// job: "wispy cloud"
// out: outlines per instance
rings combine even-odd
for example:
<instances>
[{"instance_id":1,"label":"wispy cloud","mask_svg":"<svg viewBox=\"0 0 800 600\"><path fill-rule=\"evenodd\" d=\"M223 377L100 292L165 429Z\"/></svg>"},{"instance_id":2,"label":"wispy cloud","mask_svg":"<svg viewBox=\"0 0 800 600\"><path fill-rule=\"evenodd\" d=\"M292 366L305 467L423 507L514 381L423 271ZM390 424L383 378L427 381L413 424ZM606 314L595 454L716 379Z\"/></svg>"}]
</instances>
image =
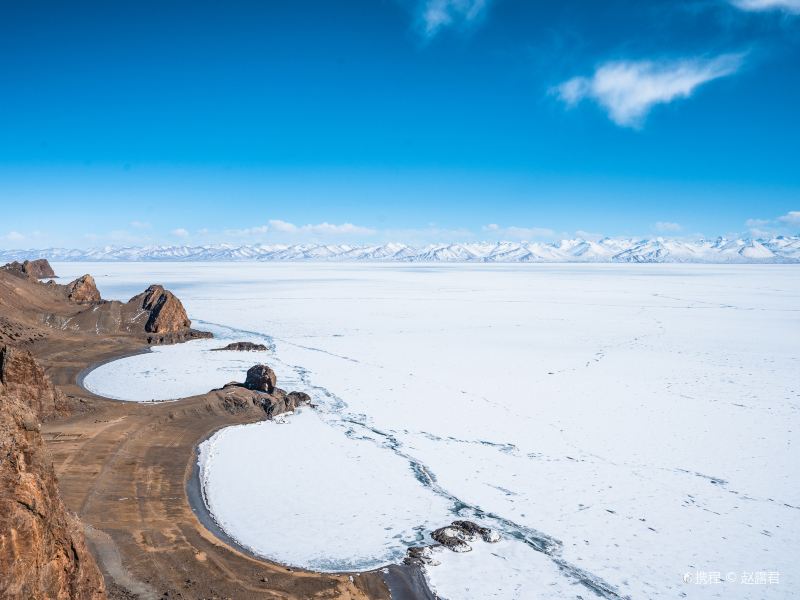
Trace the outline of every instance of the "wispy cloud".
<instances>
[{"instance_id":1,"label":"wispy cloud","mask_svg":"<svg viewBox=\"0 0 800 600\"><path fill-rule=\"evenodd\" d=\"M593 100L607 111L609 118L619 126L639 128L650 110L657 104L668 103L681 98L688 98L698 86L716 79L735 73L743 62L743 54L726 54L711 59L697 58L663 61L614 61L603 64L589 77L575 77L560 84L555 90L560 99L569 107L573 107L585 99Z\"/></svg>"},{"instance_id":2,"label":"wispy cloud","mask_svg":"<svg viewBox=\"0 0 800 600\"><path fill-rule=\"evenodd\" d=\"M268 225L263 225L246 228L238 229L228 229L223 232L227 236L239 238L244 237L261 236L266 234L270 229ZM203 235L209 234L209 230L205 228L197 232Z\"/></svg>"},{"instance_id":3,"label":"wispy cloud","mask_svg":"<svg viewBox=\"0 0 800 600\"><path fill-rule=\"evenodd\" d=\"M730 3L742 10L754 12L762 12L776 10L781 10L792 13L800 14L800 0L730 0Z\"/></svg>"},{"instance_id":4,"label":"wispy cloud","mask_svg":"<svg viewBox=\"0 0 800 600\"><path fill-rule=\"evenodd\" d=\"M268 222L270 228L274 231L284 233L304 233L328 235L371 235L377 232L373 229L355 225L351 223L333 224L327 222L323 222L318 224L308 224L299 226L289 222L275 219Z\"/></svg>"},{"instance_id":5,"label":"wispy cloud","mask_svg":"<svg viewBox=\"0 0 800 600\"><path fill-rule=\"evenodd\" d=\"M509 239L526 240L540 238L553 238L557 233L552 229L541 227L509 226L501 226L495 223L486 225L482 229L483 231L490 234L495 237L501 237Z\"/></svg>"},{"instance_id":6,"label":"wispy cloud","mask_svg":"<svg viewBox=\"0 0 800 600\"><path fill-rule=\"evenodd\" d=\"M184 228L176 228L171 231L172 235L177 237L184 238L189 237L189 234L190 235L188 230Z\"/></svg>"},{"instance_id":7,"label":"wispy cloud","mask_svg":"<svg viewBox=\"0 0 800 600\"><path fill-rule=\"evenodd\" d=\"M682 230L682 226L678 223L665 221L660 221L655 223L655 229L662 232L677 232Z\"/></svg>"},{"instance_id":8,"label":"wispy cloud","mask_svg":"<svg viewBox=\"0 0 800 600\"><path fill-rule=\"evenodd\" d=\"M424 33L428 38L432 38L441 30L447 27L468 25L482 18L491 0L425 0L420 3L420 19Z\"/></svg>"},{"instance_id":9,"label":"wispy cloud","mask_svg":"<svg viewBox=\"0 0 800 600\"><path fill-rule=\"evenodd\" d=\"M13 242L25 240L26 236L20 232L14 231L10 231L1 237L2 239Z\"/></svg>"},{"instance_id":10,"label":"wispy cloud","mask_svg":"<svg viewBox=\"0 0 800 600\"><path fill-rule=\"evenodd\" d=\"M745 222L749 235L753 237L768 237L779 234L797 234L797 228L800 228L800 211L789 211L785 214L772 219L754 218L749 219Z\"/></svg>"},{"instance_id":11,"label":"wispy cloud","mask_svg":"<svg viewBox=\"0 0 800 600\"><path fill-rule=\"evenodd\" d=\"M153 226L148 222L136 220L129 222L129 227L136 229L149 229Z\"/></svg>"},{"instance_id":12,"label":"wispy cloud","mask_svg":"<svg viewBox=\"0 0 800 600\"><path fill-rule=\"evenodd\" d=\"M794 226L795 225L800 225L800 211L790 211L786 214L778 217L778 221L782 223Z\"/></svg>"}]
</instances>

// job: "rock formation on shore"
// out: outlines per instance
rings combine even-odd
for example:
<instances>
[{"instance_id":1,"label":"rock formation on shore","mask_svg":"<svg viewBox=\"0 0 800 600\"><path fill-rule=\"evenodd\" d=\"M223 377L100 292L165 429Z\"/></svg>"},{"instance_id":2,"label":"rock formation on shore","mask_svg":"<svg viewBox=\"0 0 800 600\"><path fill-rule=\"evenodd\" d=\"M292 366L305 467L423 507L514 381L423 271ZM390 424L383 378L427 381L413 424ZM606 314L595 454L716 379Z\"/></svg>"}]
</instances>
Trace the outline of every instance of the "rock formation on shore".
<instances>
[{"instance_id":1,"label":"rock formation on shore","mask_svg":"<svg viewBox=\"0 0 800 600\"><path fill-rule=\"evenodd\" d=\"M103 300L92 275L84 275L65 285L50 282L43 284L30 277L20 275L21 271L11 263L0 270L0 342L7 341L17 344L29 343L56 330L72 333L92 335L139 335L149 344L170 344L197 338L212 337L210 333L194 330L182 304L174 294L159 285L152 285L142 293L125 302Z\"/></svg>"},{"instance_id":2,"label":"rock formation on shore","mask_svg":"<svg viewBox=\"0 0 800 600\"><path fill-rule=\"evenodd\" d=\"M27 260L21 263L16 261L5 265L1 268L19 277L34 279L36 280L56 277L55 273L49 263L46 259L38 259L31 261Z\"/></svg>"},{"instance_id":3,"label":"rock formation on shore","mask_svg":"<svg viewBox=\"0 0 800 600\"><path fill-rule=\"evenodd\" d=\"M268 366L263 364L256 364L247 371L245 383L244 385L250 389L262 391L272 394L275 389L277 380L276 375L272 369Z\"/></svg>"},{"instance_id":4,"label":"rock formation on shore","mask_svg":"<svg viewBox=\"0 0 800 600\"><path fill-rule=\"evenodd\" d=\"M258 344L250 342L242 341L244 342L233 342L222 348L216 348L212 351L266 351L267 347L262 344Z\"/></svg>"},{"instance_id":5,"label":"rock formation on shore","mask_svg":"<svg viewBox=\"0 0 800 600\"><path fill-rule=\"evenodd\" d=\"M245 409L252 405L259 406L270 420L284 413L293 412L297 407L310 405L311 399L307 393L295 391L287 392L277 387L277 379L273 370L265 364L257 364L248 370L245 383L233 382L216 391L223 393L224 402L228 410L235 412Z\"/></svg>"},{"instance_id":6,"label":"rock formation on shore","mask_svg":"<svg viewBox=\"0 0 800 600\"><path fill-rule=\"evenodd\" d=\"M29 353L4 346L0 350L0 598L44 598L56 600L99 600L106 597L103 579L92 556L87 549L80 521L66 510L58 491L55 472L39 431L41 419L58 411L60 393L55 388Z\"/></svg>"},{"instance_id":7,"label":"rock formation on shore","mask_svg":"<svg viewBox=\"0 0 800 600\"><path fill-rule=\"evenodd\" d=\"M160 285L151 285L147 290L131 299L128 304L140 305L141 309L149 312L149 317L145 325L145 331L152 333L174 333L190 328L191 323L181 302L172 292L166 290Z\"/></svg>"},{"instance_id":8,"label":"rock formation on shore","mask_svg":"<svg viewBox=\"0 0 800 600\"><path fill-rule=\"evenodd\" d=\"M101 301L100 293L96 286L94 278L90 275L86 274L67 284L65 290L68 299L77 303L92 303Z\"/></svg>"}]
</instances>

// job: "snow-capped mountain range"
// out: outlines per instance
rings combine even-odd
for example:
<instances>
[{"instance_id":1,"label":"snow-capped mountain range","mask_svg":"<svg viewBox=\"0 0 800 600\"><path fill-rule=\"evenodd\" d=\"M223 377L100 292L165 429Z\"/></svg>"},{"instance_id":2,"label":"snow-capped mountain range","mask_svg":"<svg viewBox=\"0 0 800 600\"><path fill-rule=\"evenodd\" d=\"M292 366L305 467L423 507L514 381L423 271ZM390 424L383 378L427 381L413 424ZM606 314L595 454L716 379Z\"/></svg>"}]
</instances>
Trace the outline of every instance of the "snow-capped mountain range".
<instances>
[{"instance_id":1,"label":"snow-capped mountain range","mask_svg":"<svg viewBox=\"0 0 800 600\"><path fill-rule=\"evenodd\" d=\"M110 246L82 250L57 248L21 250L0 250L0 262L38 258L46 258L52 261L351 261L458 262L618 262L643 263L800 263L800 236L779 236L768 239L724 239L688 241L659 238L637 240L608 238L597 241L574 239L550 243L536 242L488 242L436 244L416 248L399 242L377 245L319 244L264 244L239 246L227 244L195 246L162 246L126 247Z\"/></svg>"}]
</instances>

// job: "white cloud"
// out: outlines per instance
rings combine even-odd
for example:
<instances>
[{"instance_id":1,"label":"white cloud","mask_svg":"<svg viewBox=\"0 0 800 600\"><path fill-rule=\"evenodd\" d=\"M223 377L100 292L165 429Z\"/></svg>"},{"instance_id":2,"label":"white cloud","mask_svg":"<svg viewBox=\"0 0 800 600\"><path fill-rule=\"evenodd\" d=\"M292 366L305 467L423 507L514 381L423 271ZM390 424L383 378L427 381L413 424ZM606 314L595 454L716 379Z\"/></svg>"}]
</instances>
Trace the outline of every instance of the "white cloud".
<instances>
[{"instance_id":1,"label":"white cloud","mask_svg":"<svg viewBox=\"0 0 800 600\"><path fill-rule=\"evenodd\" d=\"M656 230L664 232L676 232L682 230L682 226L679 224L674 222L658 221L655 225Z\"/></svg>"},{"instance_id":2,"label":"white cloud","mask_svg":"<svg viewBox=\"0 0 800 600\"><path fill-rule=\"evenodd\" d=\"M294 233L298 230L297 226L291 223L275 219L277 220L270 220L269 223L272 228L276 231L286 233Z\"/></svg>"},{"instance_id":3,"label":"white cloud","mask_svg":"<svg viewBox=\"0 0 800 600\"><path fill-rule=\"evenodd\" d=\"M790 211L785 214L772 219L755 218L747 219L745 224L751 237L765 238L781 234L795 234L800 226L800 211Z\"/></svg>"},{"instance_id":4,"label":"white cloud","mask_svg":"<svg viewBox=\"0 0 800 600\"><path fill-rule=\"evenodd\" d=\"M733 5L742 10L756 12L760 12L774 10L783 10L794 13L800 13L800 0L730 0Z\"/></svg>"},{"instance_id":5,"label":"white cloud","mask_svg":"<svg viewBox=\"0 0 800 600\"><path fill-rule=\"evenodd\" d=\"M540 227L502 226L493 223L487 225L482 228L484 232L510 239L514 239L525 240L539 238L553 238L557 233L552 229Z\"/></svg>"},{"instance_id":6,"label":"white cloud","mask_svg":"<svg viewBox=\"0 0 800 600\"><path fill-rule=\"evenodd\" d=\"M430 38L434 36L442 29L449 26L469 24L480 18L488 7L490 0L425 0L421 4L421 20L425 35Z\"/></svg>"},{"instance_id":7,"label":"white cloud","mask_svg":"<svg viewBox=\"0 0 800 600\"><path fill-rule=\"evenodd\" d=\"M134 220L129 223L129 226L135 229L149 229L152 227L150 223L142 221Z\"/></svg>"},{"instance_id":8,"label":"white cloud","mask_svg":"<svg viewBox=\"0 0 800 600\"><path fill-rule=\"evenodd\" d=\"M26 236L19 232L15 231L11 231L4 235L3 239L10 241L21 241L27 238Z\"/></svg>"},{"instance_id":9,"label":"white cloud","mask_svg":"<svg viewBox=\"0 0 800 600\"><path fill-rule=\"evenodd\" d=\"M277 232L286 233L305 233L327 235L343 234L346 235L371 235L377 232L373 229L355 225L351 223L333 224L326 222L315 224L308 224L300 226L284 221L275 219L268 222L271 229Z\"/></svg>"},{"instance_id":10,"label":"white cloud","mask_svg":"<svg viewBox=\"0 0 800 600\"><path fill-rule=\"evenodd\" d=\"M578 230L574 232L577 237L584 240L597 241L604 238L605 236L604 234L582 230Z\"/></svg>"},{"instance_id":11,"label":"white cloud","mask_svg":"<svg viewBox=\"0 0 800 600\"><path fill-rule=\"evenodd\" d=\"M735 73L742 64L743 54L726 54L711 59L695 58L667 61L613 61L602 64L591 77L575 77L560 84L554 91L569 108L586 99L591 99L606 110L610 119L620 126L639 127L650 110L657 104L668 103L680 98L688 98L699 85Z\"/></svg>"},{"instance_id":12,"label":"white cloud","mask_svg":"<svg viewBox=\"0 0 800 600\"><path fill-rule=\"evenodd\" d=\"M189 236L189 231L183 228L178 228L171 231L171 234L177 237L185 238Z\"/></svg>"},{"instance_id":13,"label":"white cloud","mask_svg":"<svg viewBox=\"0 0 800 600\"><path fill-rule=\"evenodd\" d=\"M796 225L800 225L800 211L790 211L786 214L781 216L776 219L781 222L792 226Z\"/></svg>"},{"instance_id":14,"label":"white cloud","mask_svg":"<svg viewBox=\"0 0 800 600\"><path fill-rule=\"evenodd\" d=\"M264 225L260 226L256 226L242 229L229 229L224 232L226 235L236 237L243 237L258 236L266 234L270 229L268 225ZM209 233L208 229L204 229L199 232L200 234L205 235Z\"/></svg>"}]
</instances>

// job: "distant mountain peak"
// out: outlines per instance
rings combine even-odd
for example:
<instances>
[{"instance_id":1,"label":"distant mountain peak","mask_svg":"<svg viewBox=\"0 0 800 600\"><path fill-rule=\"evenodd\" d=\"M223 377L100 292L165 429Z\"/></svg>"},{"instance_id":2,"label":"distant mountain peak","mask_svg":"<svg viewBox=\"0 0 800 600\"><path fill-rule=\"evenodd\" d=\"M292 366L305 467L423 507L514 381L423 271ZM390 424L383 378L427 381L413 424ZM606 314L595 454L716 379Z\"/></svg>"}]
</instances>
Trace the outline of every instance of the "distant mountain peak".
<instances>
[{"instance_id":1,"label":"distant mountain peak","mask_svg":"<svg viewBox=\"0 0 800 600\"><path fill-rule=\"evenodd\" d=\"M0 250L0 262L22 261L43 258L54 261L312 261L369 262L469 262L489 263L558 262L704 263L800 263L800 236L781 236L768 239L728 239L721 237L711 240L686 241L659 237L648 239L605 238L595 241L588 241L582 238L566 239L551 243L498 241L486 242L438 243L417 248L400 242L365 245L339 244L260 244L238 246L228 243L197 246L107 246L89 249L72 249L56 248L21 250Z\"/></svg>"}]
</instances>

